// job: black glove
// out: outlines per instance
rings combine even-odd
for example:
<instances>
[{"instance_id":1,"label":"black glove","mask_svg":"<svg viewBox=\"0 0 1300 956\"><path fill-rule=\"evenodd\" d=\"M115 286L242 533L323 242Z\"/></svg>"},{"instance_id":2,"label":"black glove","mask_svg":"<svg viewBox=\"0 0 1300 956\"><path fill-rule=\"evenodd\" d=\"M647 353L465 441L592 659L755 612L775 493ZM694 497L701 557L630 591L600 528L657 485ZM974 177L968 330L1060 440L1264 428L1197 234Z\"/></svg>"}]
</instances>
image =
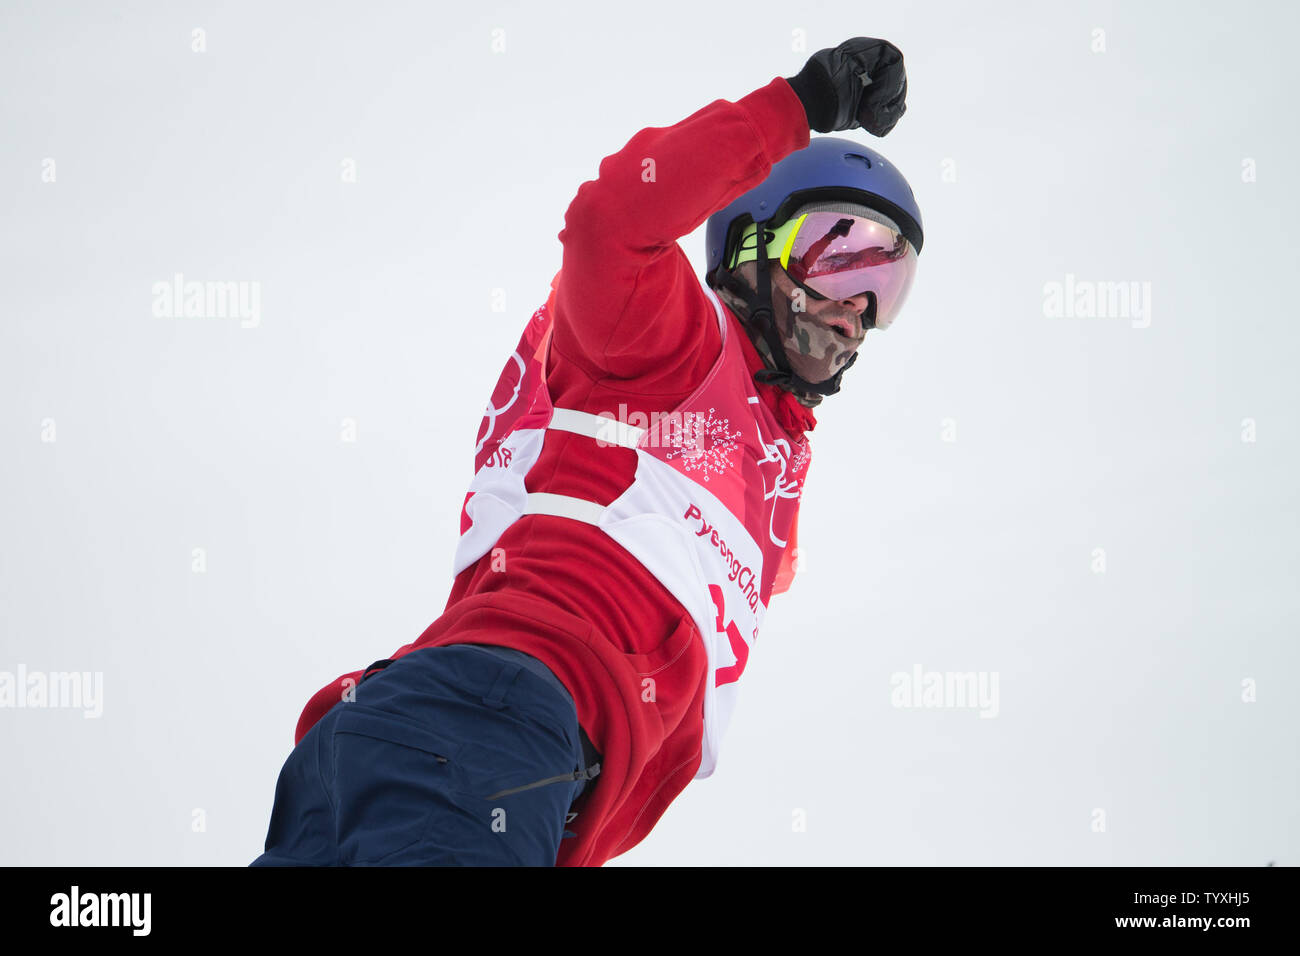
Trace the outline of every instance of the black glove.
<instances>
[{"instance_id":1,"label":"black glove","mask_svg":"<svg viewBox=\"0 0 1300 956\"><path fill-rule=\"evenodd\" d=\"M803 104L811 129L824 133L861 128L876 136L884 136L893 128L904 113L907 87L903 56L895 46L885 40L857 37L818 52L809 59L798 75L787 80Z\"/></svg>"}]
</instances>

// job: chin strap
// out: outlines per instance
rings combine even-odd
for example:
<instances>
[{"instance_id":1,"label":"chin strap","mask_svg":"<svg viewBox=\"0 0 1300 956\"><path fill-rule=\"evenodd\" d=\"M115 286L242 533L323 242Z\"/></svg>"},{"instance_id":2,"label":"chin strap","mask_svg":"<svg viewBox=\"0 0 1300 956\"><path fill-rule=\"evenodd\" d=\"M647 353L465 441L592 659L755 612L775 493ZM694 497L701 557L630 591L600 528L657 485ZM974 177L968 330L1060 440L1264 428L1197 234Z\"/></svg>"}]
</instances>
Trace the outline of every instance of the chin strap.
<instances>
[{"instance_id":1,"label":"chin strap","mask_svg":"<svg viewBox=\"0 0 1300 956\"><path fill-rule=\"evenodd\" d=\"M716 275L717 283L732 292L744 301L749 310L748 321L764 335L777 369L764 368L754 374L755 381L775 385L790 391L801 391L824 395L836 394L840 389L840 377L858 359L858 352L854 352L846 363L828 380L818 383L809 382L794 372L789 362L774 316L769 262L766 252L766 223L759 223L756 229L757 248L758 290L756 294L736 277L719 266Z\"/></svg>"}]
</instances>

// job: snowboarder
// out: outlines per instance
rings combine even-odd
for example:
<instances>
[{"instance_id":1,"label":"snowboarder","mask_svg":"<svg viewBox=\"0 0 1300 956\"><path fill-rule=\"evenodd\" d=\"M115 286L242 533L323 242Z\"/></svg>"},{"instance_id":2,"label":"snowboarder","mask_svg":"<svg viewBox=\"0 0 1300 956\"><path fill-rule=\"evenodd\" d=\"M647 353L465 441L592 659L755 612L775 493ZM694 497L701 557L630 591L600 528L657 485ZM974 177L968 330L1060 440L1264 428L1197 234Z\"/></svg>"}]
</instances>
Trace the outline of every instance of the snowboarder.
<instances>
[{"instance_id":1,"label":"snowboarder","mask_svg":"<svg viewBox=\"0 0 1300 956\"><path fill-rule=\"evenodd\" d=\"M795 77L778 78L735 102L718 99L671 127L642 129L580 186L566 213L561 268L500 376L482 423L454 561L454 583L444 612L421 636L382 660L331 682L308 702L277 784L265 851L252 865L598 865L640 843L691 779L712 774L737 690L772 595L788 589L797 566L797 509L809 461L815 406L839 387L869 329L889 327L908 295L923 240L920 212L904 176L877 152L849 138L809 135L858 129L884 137L905 112L906 80L902 54L886 40L856 38L814 54ZM706 221L708 269L702 282L676 241Z\"/></svg>"}]
</instances>

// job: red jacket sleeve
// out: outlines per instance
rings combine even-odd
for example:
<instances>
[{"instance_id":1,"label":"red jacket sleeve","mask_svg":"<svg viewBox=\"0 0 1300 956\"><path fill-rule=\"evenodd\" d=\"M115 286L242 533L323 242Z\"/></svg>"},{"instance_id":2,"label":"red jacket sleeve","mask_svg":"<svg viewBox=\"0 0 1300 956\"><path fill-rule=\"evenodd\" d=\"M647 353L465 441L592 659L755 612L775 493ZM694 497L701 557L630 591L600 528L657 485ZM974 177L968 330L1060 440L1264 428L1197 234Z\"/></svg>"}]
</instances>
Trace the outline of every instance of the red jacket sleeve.
<instances>
[{"instance_id":1,"label":"red jacket sleeve","mask_svg":"<svg viewBox=\"0 0 1300 956\"><path fill-rule=\"evenodd\" d=\"M691 313L681 308L682 288L688 284L699 290L699 280L676 240L698 228L713 213L764 180L775 162L810 143L810 132L803 106L785 79L779 77L735 102L718 99L671 127L649 127L635 134L624 148L601 161L597 179L582 183L568 208L559 238L564 248L556 299L554 346L594 379L643 377L702 341L701 317L712 316L712 309Z\"/></svg>"}]
</instances>

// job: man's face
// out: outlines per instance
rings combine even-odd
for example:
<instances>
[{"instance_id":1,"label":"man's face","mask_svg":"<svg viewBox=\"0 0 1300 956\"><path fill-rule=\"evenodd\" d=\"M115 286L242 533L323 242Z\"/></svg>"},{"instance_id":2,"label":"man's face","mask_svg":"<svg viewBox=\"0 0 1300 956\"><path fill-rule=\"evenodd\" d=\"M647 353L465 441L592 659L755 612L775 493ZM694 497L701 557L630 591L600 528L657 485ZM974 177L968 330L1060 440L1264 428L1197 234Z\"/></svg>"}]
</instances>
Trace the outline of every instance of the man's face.
<instances>
[{"instance_id":1,"label":"man's face","mask_svg":"<svg viewBox=\"0 0 1300 956\"><path fill-rule=\"evenodd\" d=\"M841 369L863 342L866 332L864 325L869 304L868 296L864 294L840 301L814 298L793 282L777 260L770 261L773 311L791 368L806 381L818 383L828 380ZM734 270L752 290L757 287L757 262L749 261Z\"/></svg>"}]
</instances>

